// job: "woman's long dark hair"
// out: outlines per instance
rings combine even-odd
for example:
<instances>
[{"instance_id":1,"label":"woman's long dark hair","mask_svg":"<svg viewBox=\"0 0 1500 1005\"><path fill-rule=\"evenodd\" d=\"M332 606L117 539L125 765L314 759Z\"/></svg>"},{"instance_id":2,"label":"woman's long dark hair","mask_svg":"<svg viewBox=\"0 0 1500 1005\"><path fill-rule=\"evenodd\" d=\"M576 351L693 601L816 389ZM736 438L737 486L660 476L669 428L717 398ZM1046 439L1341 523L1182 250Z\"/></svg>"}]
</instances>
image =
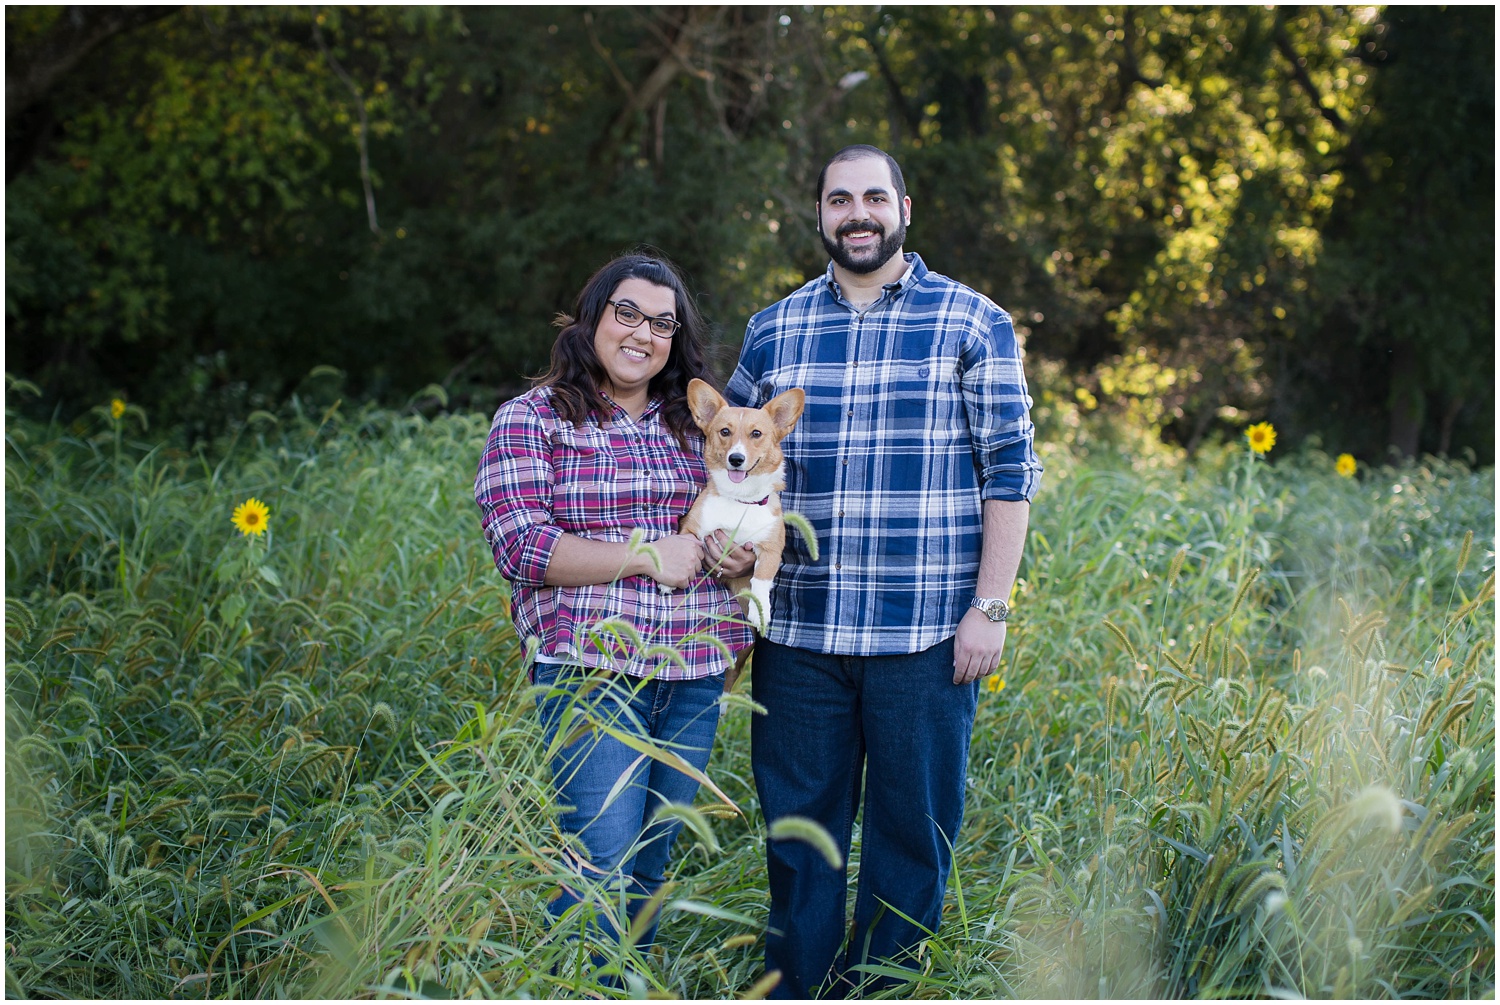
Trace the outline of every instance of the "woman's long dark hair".
<instances>
[{"instance_id":1,"label":"woman's long dark hair","mask_svg":"<svg viewBox=\"0 0 1500 1005\"><path fill-rule=\"evenodd\" d=\"M551 387L553 409L565 420L579 426L592 414L603 424L613 413L600 389L607 376L594 348L596 330L619 283L635 277L674 291L675 315L681 327L672 338L667 364L648 384L648 394L663 397L662 418L679 442L686 449L688 432L696 430L686 398L687 385L692 378L710 379L705 353L706 325L678 269L663 257L637 252L619 257L600 268L588 281L576 299L571 316L560 315L557 322L561 329L553 348L549 370L535 380L535 386Z\"/></svg>"}]
</instances>

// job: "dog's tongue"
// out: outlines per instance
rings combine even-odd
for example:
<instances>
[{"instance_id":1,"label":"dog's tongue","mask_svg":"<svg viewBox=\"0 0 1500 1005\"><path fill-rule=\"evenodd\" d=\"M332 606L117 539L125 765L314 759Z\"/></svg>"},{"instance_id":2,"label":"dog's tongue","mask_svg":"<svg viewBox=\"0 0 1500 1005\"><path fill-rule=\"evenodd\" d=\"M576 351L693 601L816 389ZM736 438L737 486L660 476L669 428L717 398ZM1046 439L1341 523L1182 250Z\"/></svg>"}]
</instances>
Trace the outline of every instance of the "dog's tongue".
<instances>
[{"instance_id":1,"label":"dog's tongue","mask_svg":"<svg viewBox=\"0 0 1500 1005\"><path fill-rule=\"evenodd\" d=\"M727 472L729 480L733 483L738 484L744 481L747 476L747 472L731 470Z\"/></svg>"}]
</instances>

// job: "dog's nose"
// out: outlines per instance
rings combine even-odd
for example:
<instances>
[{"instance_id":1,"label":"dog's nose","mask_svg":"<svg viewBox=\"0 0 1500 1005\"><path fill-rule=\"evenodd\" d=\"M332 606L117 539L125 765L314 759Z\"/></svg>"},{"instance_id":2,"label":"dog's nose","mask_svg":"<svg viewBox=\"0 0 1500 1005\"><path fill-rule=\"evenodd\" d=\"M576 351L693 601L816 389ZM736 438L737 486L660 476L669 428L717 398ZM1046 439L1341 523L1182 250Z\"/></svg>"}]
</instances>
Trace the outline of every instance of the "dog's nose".
<instances>
[{"instance_id":1,"label":"dog's nose","mask_svg":"<svg viewBox=\"0 0 1500 1005\"><path fill-rule=\"evenodd\" d=\"M727 456L728 465L736 469L742 467L746 459L744 454L738 453L733 453Z\"/></svg>"}]
</instances>

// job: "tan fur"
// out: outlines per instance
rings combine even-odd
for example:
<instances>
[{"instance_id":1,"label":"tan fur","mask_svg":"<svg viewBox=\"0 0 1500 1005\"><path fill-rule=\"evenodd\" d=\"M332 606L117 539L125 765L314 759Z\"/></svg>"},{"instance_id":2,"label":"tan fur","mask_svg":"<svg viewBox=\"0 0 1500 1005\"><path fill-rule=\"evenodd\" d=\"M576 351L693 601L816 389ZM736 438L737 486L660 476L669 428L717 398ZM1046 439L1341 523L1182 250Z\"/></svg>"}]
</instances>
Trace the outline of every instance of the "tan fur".
<instances>
[{"instance_id":1,"label":"tan fur","mask_svg":"<svg viewBox=\"0 0 1500 1005\"><path fill-rule=\"evenodd\" d=\"M731 589L738 596L754 584L764 608L742 595L739 601L749 620L764 631L769 625L769 585L779 569L786 537L779 492L785 487L781 441L797 423L805 404L805 392L798 387L781 393L759 409L730 406L714 388L695 378L688 387L688 402L695 421L705 436L704 460L709 473L707 485L681 523L681 531L703 539L721 528L734 536L738 545L750 540L757 555L752 575L728 581ZM740 469L749 473L741 484L732 484L727 474L735 469L729 458L737 447L741 453ZM749 654L748 649L727 677L726 688L730 688ZM767 499L764 506L756 505L762 497Z\"/></svg>"}]
</instances>

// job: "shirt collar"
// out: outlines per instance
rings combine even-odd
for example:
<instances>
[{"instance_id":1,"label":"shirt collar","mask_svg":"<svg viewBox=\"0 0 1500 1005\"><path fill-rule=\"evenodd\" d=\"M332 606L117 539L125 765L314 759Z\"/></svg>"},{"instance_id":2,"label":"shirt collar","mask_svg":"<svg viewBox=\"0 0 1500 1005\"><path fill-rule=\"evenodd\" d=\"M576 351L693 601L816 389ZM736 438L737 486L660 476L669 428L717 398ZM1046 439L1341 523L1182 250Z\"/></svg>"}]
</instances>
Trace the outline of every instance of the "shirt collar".
<instances>
[{"instance_id":1,"label":"shirt collar","mask_svg":"<svg viewBox=\"0 0 1500 1005\"><path fill-rule=\"evenodd\" d=\"M610 405L614 414L612 418L617 421L622 418L639 425L651 421L662 408L665 402L661 395L652 395L649 400L639 419L632 419L622 406L611 397L608 393L601 390L600 394Z\"/></svg>"},{"instance_id":2,"label":"shirt collar","mask_svg":"<svg viewBox=\"0 0 1500 1005\"><path fill-rule=\"evenodd\" d=\"M887 296L893 297L920 282L926 275L928 270L919 254L910 251L903 256L908 265L907 269L898 280L883 287ZM842 291L835 278L834 263L830 261L825 271L826 287L835 299L842 299Z\"/></svg>"}]
</instances>

